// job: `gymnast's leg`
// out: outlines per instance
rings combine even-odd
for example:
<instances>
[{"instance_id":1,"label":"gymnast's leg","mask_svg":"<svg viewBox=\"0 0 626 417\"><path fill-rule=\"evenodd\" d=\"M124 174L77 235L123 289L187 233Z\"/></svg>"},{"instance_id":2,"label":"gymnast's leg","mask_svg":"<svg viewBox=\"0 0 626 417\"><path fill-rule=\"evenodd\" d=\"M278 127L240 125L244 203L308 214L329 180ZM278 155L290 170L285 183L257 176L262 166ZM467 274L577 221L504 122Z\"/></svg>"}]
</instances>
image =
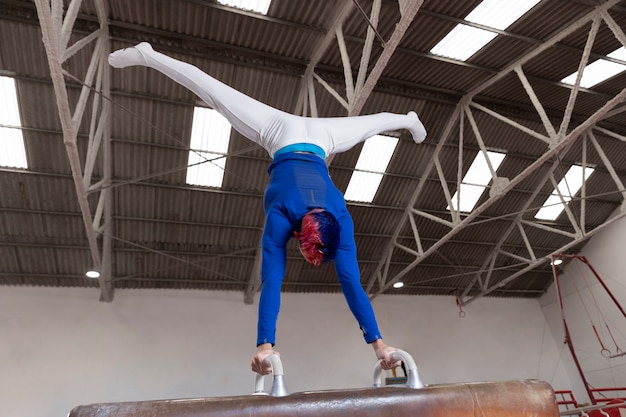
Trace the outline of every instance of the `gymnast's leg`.
<instances>
[{"instance_id":1,"label":"gymnast's leg","mask_svg":"<svg viewBox=\"0 0 626 417\"><path fill-rule=\"evenodd\" d=\"M152 68L162 73L190 90L200 97L204 102L224 116L237 131L250 140L268 149L265 137L261 133L263 125L271 118L275 119L286 113L258 101L230 87L207 74L198 68L188 63L180 61L158 52L154 51L149 43L144 42L132 47L113 52L109 56L109 64L116 68L124 68L130 66L143 66Z\"/></svg>"},{"instance_id":2,"label":"gymnast's leg","mask_svg":"<svg viewBox=\"0 0 626 417\"><path fill-rule=\"evenodd\" d=\"M144 42L132 47L116 51L109 55L109 62L113 67L142 66L149 67L161 72L198 95L202 100L225 117L237 131L250 140L264 147L272 157L277 150L291 144L300 142L313 143L321 147L327 155L348 150L357 144L376 134L399 129L408 129L418 144L426 138L426 131L414 111L406 114L381 113L363 116L324 118L311 118L292 115L262 103L222 83L191 64L180 61L153 50L150 44Z\"/></svg>"},{"instance_id":3,"label":"gymnast's leg","mask_svg":"<svg viewBox=\"0 0 626 417\"><path fill-rule=\"evenodd\" d=\"M322 122L331 133L333 138L333 147L328 154L344 152L363 141L377 134L401 129L405 129L409 130L415 142L420 144L426 137L427 133L423 125L415 112L412 111L407 114L381 113L360 116L346 117L338 117L322 119L318 119L321 124Z\"/></svg>"}]
</instances>

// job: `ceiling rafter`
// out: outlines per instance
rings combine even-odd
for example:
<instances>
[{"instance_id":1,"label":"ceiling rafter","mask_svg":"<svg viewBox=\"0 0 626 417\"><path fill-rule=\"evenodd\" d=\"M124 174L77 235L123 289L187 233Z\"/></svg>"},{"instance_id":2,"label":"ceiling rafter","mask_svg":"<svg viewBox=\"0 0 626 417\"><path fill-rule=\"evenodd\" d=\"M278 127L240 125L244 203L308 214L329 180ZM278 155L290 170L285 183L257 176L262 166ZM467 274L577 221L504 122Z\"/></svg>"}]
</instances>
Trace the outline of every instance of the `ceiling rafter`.
<instances>
[{"instance_id":1,"label":"ceiling rafter","mask_svg":"<svg viewBox=\"0 0 626 417\"><path fill-rule=\"evenodd\" d=\"M371 298L380 295L429 257L433 255L455 235L471 225L477 217L547 162L562 153L583 135L590 131L609 113L623 110L622 104L626 99L626 89L623 90L587 119L569 131L570 122L579 88L580 76L570 95L570 100L563 114L559 131L553 128L538 98L532 89L522 69L524 64L556 44L571 33L591 23L587 45L580 60L579 70L583 69L588 60L592 44L601 21L607 24L621 43L626 46L626 37L606 11L620 2L616 0L610 0L597 7L509 66L469 92L459 103L456 110L449 120L423 178L429 177L431 171L436 169L442 185L442 190L452 208L446 180L439 164L440 153L444 143L448 141L458 132L460 154L464 148L462 142L465 116L470 121L477 140L487 159L486 149L477 126L473 123L472 108L498 118L510 126L523 132L547 145L544 153L513 179L494 177L489 198L462 219L460 213L451 210L451 221L427 216L415 207L424 187L425 179L420 180L393 237L384 251L378 266L367 280L367 290ZM532 102L544 127L545 132L534 131L473 102L474 98L511 73L516 73ZM503 254L500 247L516 225L520 226L532 224L536 227L547 228L538 222L522 221L521 216L509 226L508 232L503 234L498 242L494 242L494 248L484 260L481 270L464 290L460 302L464 304L501 288L515 279L549 260L549 255L538 257L532 255L525 268L496 283L489 285L496 258ZM436 243L425 249L416 235L417 252L400 244L398 237L408 220L414 230L413 217L416 213L449 226L450 230ZM575 246L626 214L623 203L621 212L589 232L580 228L585 219L575 219L572 213L568 211L568 216L575 232L569 235L570 241L553 253L559 253ZM391 272L389 266L397 252L409 253L415 259L398 272ZM606 170L614 171L609 159L605 159ZM623 184L616 182L618 193L624 193ZM542 187L543 182L536 187L533 195L538 194ZM477 283L478 293L474 291ZM455 181L460 184L460 177Z\"/></svg>"}]
</instances>

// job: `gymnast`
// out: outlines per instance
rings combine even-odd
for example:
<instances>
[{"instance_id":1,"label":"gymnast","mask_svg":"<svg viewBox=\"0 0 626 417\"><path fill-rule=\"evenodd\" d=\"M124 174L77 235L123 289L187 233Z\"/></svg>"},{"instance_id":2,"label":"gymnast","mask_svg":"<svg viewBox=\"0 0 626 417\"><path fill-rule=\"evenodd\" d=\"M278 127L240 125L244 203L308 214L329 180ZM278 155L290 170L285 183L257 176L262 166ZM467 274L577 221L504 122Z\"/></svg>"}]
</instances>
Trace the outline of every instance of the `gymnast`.
<instances>
[{"instance_id":1,"label":"gymnast","mask_svg":"<svg viewBox=\"0 0 626 417\"><path fill-rule=\"evenodd\" d=\"M310 118L293 115L268 106L222 83L194 66L154 51L150 44L144 42L132 47L115 51L109 55L109 64L114 67L143 66L157 70L196 94L210 107L221 113L240 134L264 148L273 160L268 169L269 182L264 195L265 224L262 240L261 292L258 309L257 351L252 359L251 369L260 374L269 374L273 370L263 361L271 354L279 354L274 350L276 329L280 303L280 293L286 267L286 244L292 236L298 241L300 252L306 261L316 266L333 260L340 285L349 307L360 327L366 343L371 344L383 369L392 369L397 363L390 359L390 353L397 350L383 342L371 303L361 284L354 234L354 226L343 196L330 179L325 159L330 155L345 151L376 134L399 129L408 129L416 143L420 143L426 138L426 131L415 112L404 114L382 113L354 117Z\"/></svg>"}]
</instances>

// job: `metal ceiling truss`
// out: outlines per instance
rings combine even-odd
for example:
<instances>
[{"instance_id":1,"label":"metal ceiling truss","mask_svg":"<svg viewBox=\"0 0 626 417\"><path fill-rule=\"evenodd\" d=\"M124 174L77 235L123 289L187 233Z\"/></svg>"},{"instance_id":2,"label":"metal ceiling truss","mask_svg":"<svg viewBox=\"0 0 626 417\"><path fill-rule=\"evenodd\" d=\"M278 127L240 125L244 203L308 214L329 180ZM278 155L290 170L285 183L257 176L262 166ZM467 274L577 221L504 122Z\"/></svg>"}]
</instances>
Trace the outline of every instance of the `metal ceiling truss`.
<instances>
[{"instance_id":1,"label":"metal ceiling truss","mask_svg":"<svg viewBox=\"0 0 626 417\"><path fill-rule=\"evenodd\" d=\"M318 83L347 110L348 115L353 116L360 114L361 110L382 74L390 59L424 1L422 0L398 0L398 20L389 39L384 41L378 32L378 21L382 0L374 0L369 18L364 14L368 27L361 55L357 77L355 81L342 26L348 17L355 13L355 8L364 13L357 0L346 0L338 8L335 14L336 18L331 24L326 34L317 47L305 71L300 92L294 113L305 116L318 117L315 90L315 83ZM315 69L326 50L332 46L335 39L341 55L345 82L345 98L342 95L315 73ZM261 262L261 245L259 241L254 267L249 279L244 296L244 302L251 305L255 293L260 289ZM369 64L375 42L381 42L383 50L373 67L369 69ZM329 165L332 161L332 156L326 159Z\"/></svg>"},{"instance_id":2,"label":"metal ceiling truss","mask_svg":"<svg viewBox=\"0 0 626 417\"><path fill-rule=\"evenodd\" d=\"M507 68L499 72L462 98L446 125L427 167L374 273L366 279L368 292L372 298L384 292L432 255L461 231L472 225L496 202L526 178L570 147L575 146L594 147L614 182L616 191L624 194L624 186L606 154L596 139L595 133L626 142L626 138L595 125L599 120L625 111L626 88L591 116L571 130L570 123L579 88L580 76L573 88L559 128L554 128L523 70L524 64L544 52L575 31L592 22L586 47L580 60L579 74L586 65L599 25L604 23L611 29L621 44L626 46L626 35L606 11L620 2L609 0L548 40ZM72 0L64 14L63 0L35 0L55 92L65 145L89 245L92 266L102 272L99 281L102 301L113 300L111 222L112 197L107 187L111 180L110 105L105 98L110 96L109 68L106 61L110 49L106 11L102 2L95 2L100 28L70 45L70 39L82 0ZM546 147L546 152L517 176L511 179L500 177L493 171L489 198L468 215L451 210L449 220L421 211L416 204L424 190L427 179L435 172L441 183L443 194L450 206L454 206L447 184L461 182L461 169L453 180L446 178L440 158L444 145L455 137L459 138L459 161L462 160L464 128L467 122L486 157L490 138L482 136L474 117L475 111L487 114L525 133ZM355 12L359 0L346 0L336 13L337 17L320 43L305 72L295 114L317 117L315 83L320 83L347 111L348 115L358 115L408 28L421 6L423 1L398 0L399 19L390 38L382 42L377 29L381 0L374 0L357 75L355 80L342 29L343 22ZM480 270L458 298L463 305L502 287L548 260L551 254L537 256L528 239L527 232L534 227L564 236L570 241L552 253L561 253L583 241L626 214L626 205L622 203L621 212L592 230L586 230L584 211L584 188L580 213L566 212L573 233L526 219L522 214L515 215L507 231L493 245ZM491 109L474 102L474 98L511 73L515 73L524 87L546 131L532 130ZM335 38L341 54L345 81L345 98L315 73L315 68L326 50L331 47ZM91 48L92 59L84 77L79 80L82 90L74 108L70 104L65 78L79 79L63 70L63 64L76 53ZM419 217L445 224L449 230L442 238L428 246L420 238L416 222ZM491 281L494 266L501 257L512 258L527 265L503 280ZM89 102L91 106L87 155L83 170L79 156L77 134ZM244 294L245 303L251 303L260 285L260 240L255 264ZM503 250L504 243L513 232L520 233L527 251L526 257ZM400 242L401 232L408 222L413 232L415 249ZM405 264L406 253L414 259L399 272L390 273L390 267L399 255L403 259L396 263ZM369 63L375 42L383 43L383 52L370 70ZM92 174L100 154L102 166L102 178L94 184ZM523 208L528 208L545 183L541 182L526 200ZM559 164L553 162L546 180L555 184L557 179L554 174ZM95 210L89 204L89 194L98 194Z\"/></svg>"},{"instance_id":3,"label":"metal ceiling truss","mask_svg":"<svg viewBox=\"0 0 626 417\"><path fill-rule=\"evenodd\" d=\"M111 173L110 116L110 102L104 98L110 96L110 73L107 57L110 49L107 23L108 15L102 2L98 1L94 2L99 22L99 29L70 44L73 29L83 0L72 0L65 11L63 0L35 0L36 7L56 98L58 111L62 128L63 139L69 161L89 246L91 265L85 265L85 268L94 268L100 272L99 284L101 301L112 301L114 290L111 279L112 267L111 215L112 205L111 191L104 187L110 183ZM67 72L63 67L74 54L84 51L91 51L92 56L84 77L80 78ZM90 116L88 145L83 170L78 145L78 131L86 114ZM73 109L71 104L65 76L83 86ZM93 172L101 153L102 178L94 183ZM97 203L93 211L89 202L89 193L98 195Z\"/></svg>"},{"instance_id":4,"label":"metal ceiling truss","mask_svg":"<svg viewBox=\"0 0 626 417\"><path fill-rule=\"evenodd\" d=\"M357 76L355 81L342 26L346 19L354 13L355 6L362 14L364 13L357 0L346 0L336 14L336 18L329 29L325 37L321 42L308 65L303 78L303 82L295 112L300 115L318 117L315 95L315 82L319 83L329 93L347 110L349 116L354 116L359 114L392 56L423 3L423 0L398 0L398 20L391 35L388 40L384 41L378 31L378 22L382 0L374 0L370 16L363 16L367 21L368 27L362 50ZM345 84L345 98L331 86L315 73L315 69L324 53L331 45L335 38L341 55ZM379 57L371 69L369 65L375 42L380 42L383 49Z\"/></svg>"},{"instance_id":5,"label":"metal ceiling truss","mask_svg":"<svg viewBox=\"0 0 626 417\"><path fill-rule=\"evenodd\" d=\"M608 101L590 117L573 128L570 124L583 70L587 64L596 35L601 24L607 24L622 45L626 46L626 36L608 13L608 9L617 4L619 0L612 0L604 3L536 48L502 71L498 73L462 98L446 125L432 157L405 210L392 238L383 252L383 256L374 272L367 280L366 290L372 299L383 293L434 254L457 234L478 222L481 215L529 176L553 162L544 180L537 184L524 203L521 211L513 216L509 227L493 244L491 252L486 256L480 269L459 296L459 302L463 305L499 289L540 265L549 261L552 254L563 253L592 236L626 214L626 203L622 202L621 209L611 218L589 231L585 223L585 209L586 189L582 187L580 209L578 214L565 205L569 227L554 226L528 218L528 212L547 180L556 188L558 176L555 172L559 167L558 156L573 146L581 146L582 164L586 164L587 147L592 145L613 180L616 193L625 194L624 185L597 139L596 133L626 143L626 137L596 126L602 119L625 111L626 89ZM514 178L502 178L491 168L492 180L488 199L470 213L463 213L453 209L449 212L449 219L432 215L421 210L418 205L428 179L434 175L439 178L442 190L449 207L458 207L458 201L453 202L450 196L449 184L460 184L462 180L463 140L467 124L488 162L489 138L482 135L474 117L477 112L493 117L526 134L529 140L536 140L538 147L545 146L545 152ZM523 65L555 45L567 36L590 24L590 28L586 45L578 67L579 75L571 93L558 128L554 127L524 72ZM474 102L474 98L511 73L517 75L535 109L544 131L530 129L493 110ZM534 228L562 236L568 241L550 254L535 254L527 233ZM437 241L427 247L421 239L417 225L417 219L427 219L447 226L447 232ZM459 168L455 178L446 178L442 165L442 150L457 137ZM503 279L492 279L494 270L499 261L512 259L525 266ZM525 256L508 252L502 247L514 231L521 236L527 251ZM414 249L400 242L401 233L409 223L414 237ZM390 272L393 263L407 265L399 271ZM407 253L413 260L407 264ZM412 285L420 286L418 278ZM561 201L566 202L564 196L560 195Z\"/></svg>"}]
</instances>

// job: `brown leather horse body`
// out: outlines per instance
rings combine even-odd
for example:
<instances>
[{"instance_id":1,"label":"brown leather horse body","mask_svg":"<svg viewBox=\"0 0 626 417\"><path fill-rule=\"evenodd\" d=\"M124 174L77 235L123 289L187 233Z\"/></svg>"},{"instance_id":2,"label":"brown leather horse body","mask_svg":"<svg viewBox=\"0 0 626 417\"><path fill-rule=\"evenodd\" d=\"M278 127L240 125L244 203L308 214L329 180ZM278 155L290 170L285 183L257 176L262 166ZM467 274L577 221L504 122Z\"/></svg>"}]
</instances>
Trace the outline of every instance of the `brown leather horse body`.
<instances>
[{"instance_id":1,"label":"brown leather horse body","mask_svg":"<svg viewBox=\"0 0 626 417\"><path fill-rule=\"evenodd\" d=\"M366 388L350 390L332 390L295 393L282 397L255 395L225 397L96 404L76 407L68 417L218 417L236 417L240 416L255 417L372 417L376 416L401 417L560 417L553 390L547 383L536 380L504 381L433 385L418 389L388 386L379 388Z\"/></svg>"}]
</instances>

